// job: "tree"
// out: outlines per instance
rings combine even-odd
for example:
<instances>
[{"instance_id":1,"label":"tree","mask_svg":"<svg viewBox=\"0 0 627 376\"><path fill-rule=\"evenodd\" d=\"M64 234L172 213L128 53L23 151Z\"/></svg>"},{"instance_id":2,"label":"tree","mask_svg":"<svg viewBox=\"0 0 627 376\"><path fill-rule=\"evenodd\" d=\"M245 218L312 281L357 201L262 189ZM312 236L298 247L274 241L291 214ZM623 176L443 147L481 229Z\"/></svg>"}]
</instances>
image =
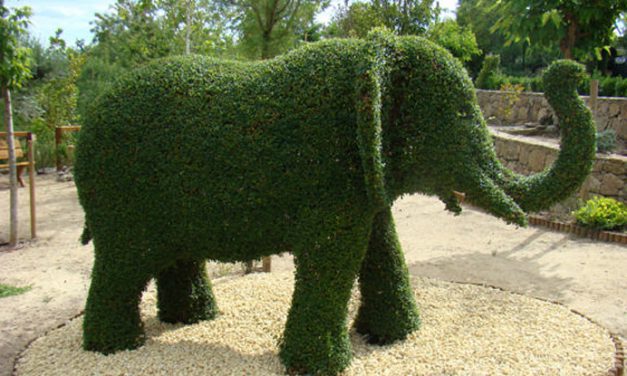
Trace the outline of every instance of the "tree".
<instances>
[{"instance_id":1,"label":"tree","mask_svg":"<svg viewBox=\"0 0 627 376\"><path fill-rule=\"evenodd\" d=\"M500 30L504 32L507 38L507 43L519 42L523 41L531 45L537 44L545 46L559 41L559 48L564 58L586 60L595 52L597 57L601 48L608 46L612 37L616 21L627 8L627 0L497 0L492 8L502 14L492 28L493 31Z\"/></svg>"},{"instance_id":2,"label":"tree","mask_svg":"<svg viewBox=\"0 0 627 376\"><path fill-rule=\"evenodd\" d=\"M67 125L77 120L76 109L77 105L78 91L76 84L77 78L86 57L70 48L66 47L66 43L61 37L62 30L58 29L54 37L50 37L50 46L48 49L49 54L59 60L63 61L63 71L48 79L43 85L39 94L39 102L45 112L43 115L47 128L52 133L56 127Z\"/></svg>"},{"instance_id":3,"label":"tree","mask_svg":"<svg viewBox=\"0 0 627 376\"><path fill-rule=\"evenodd\" d=\"M524 40L517 42L506 43L507 39L505 32L499 29L491 29L503 15L502 9L494 6L498 0L460 0L456 20L460 26L471 29L475 35L479 49L484 52L465 64L475 78L482 66L484 57L489 54L500 55L504 73L516 75L527 75L547 66L554 60L559 58L560 53L557 41L544 45L530 45Z\"/></svg>"},{"instance_id":4,"label":"tree","mask_svg":"<svg viewBox=\"0 0 627 376\"><path fill-rule=\"evenodd\" d=\"M327 35L334 37L365 37L372 28L384 26L400 35L423 35L427 30L439 17L440 9L438 3L434 8L434 0L373 0L369 2L355 2L340 8L327 30Z\"/></svg>"},{"instance_id":5,"label":"tree","mask_svg":"<svg viewBox=\"0 0 627 376\"><path fill-rule=\"evenodd\" d=\"M368 3L357 2L347 6L339 7L337 12L334 16L331 23L327 26L326 33L328 37L347 37L364 38L372 28L385 26L385 23L381 15L377 13L372 4Z\"/></svg>"},{"instance_id":6,"label":"tree","mask_svg":"<svg viewBox=\"0 0 627 376\"><path fill-rule=\"evenodd\" d=\"M374 0L372 5L376 12L381 15L384 21L385 25L399 35L419 35L425 33L428 28L439 16L440 11L438 3L434 8L434 0Z\"/></svg>"},{"instance_id":7,"label":"tree","mask_svg":"<svg viewBox=\"0 0 627 376\"><path fill-rule=\"evenodd\" d=\"M474 33L468 28L461 27L458 23L453 20L446 20L444 21L433 25L429 30L427 34L429 39L446 48L456 57L465 63L471 60L473 56L481 54Z\"/></svg>"},{"instance_id":8,"label":"tree","mask_svg":"<svg viewBox=\"0 0 627 376\"><path fill-rule=\"evenodd\" d=\"M19 45L19 36L25 32L29 22L28 18L31 13L30 8L26 7L9 9L4 6L4 0L0 0L0 81L1 93L4 100L4 119L7 130L7 140L9 152L10 196L10 223L9 246L13 247L17 244L18 222L18 200L17 191L18 187L16 165L15 145L12 113L11 90L18 88L30 76L29 63L29 50Z\"/></svg>"},{"instance_id":9,"label":"tree","mask_svg":"<svg viewBox=\"0 0 627 376\"><path fill-rule=\"evenodd\" d=\"M240 36L240 46L245 55L254 59L267 59L275 56L295 45L298 36L303 31L311 28L316 14L328 5L328 0L225 0L225 4L237 15L233 26Z\"/></svg>"}]
</instances>

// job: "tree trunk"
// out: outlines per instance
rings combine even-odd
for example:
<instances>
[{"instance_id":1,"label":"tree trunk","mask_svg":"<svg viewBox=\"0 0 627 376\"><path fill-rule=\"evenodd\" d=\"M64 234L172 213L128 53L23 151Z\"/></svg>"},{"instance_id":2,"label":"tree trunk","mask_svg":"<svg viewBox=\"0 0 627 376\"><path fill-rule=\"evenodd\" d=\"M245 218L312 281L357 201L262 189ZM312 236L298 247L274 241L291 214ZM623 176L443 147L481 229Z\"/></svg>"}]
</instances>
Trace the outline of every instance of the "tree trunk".
<instances>
[{"instance_id":1,"label":"tree trunk","mask_svg":"<svg viewBox=\"0 0 627 376\"><path fill-rule=\"evenodd\" d=\"M18 225L18 185L16 165L15 143L13 125L11 100L10 91L7 86L2 85L2 95L4 99L5 108L4 109L4 119L7 129L7 139L9 159L10 191L10 221L9 244L10 247L14 247L17 243Z\"/></svg>"},{"instance_id":2,"label":"tree trunk","mask_svg":"<svg viewBox=\"0 0 627 376\"><path fill-rule=\"evenodd\" d=\"M573 50L575 46L577 38L578 30L578 25L576 19L570 14L566 14L565 18L566 18L568 26L567 32L563 39L560 42L560 49L564 58L566 59L573 60Z\"/></svg>"},{"instance_id":3,"label":"tree trunk","mask_svg":"<svg viewBox=\"0 0 627 376\"><path fill-rule=\"evenodd\" d=\"M188 0L187 6L186 23L186 28L185 49L185 55L189 55L191 51L191 39L192 17L192 12L193 10L192 5L192 1L194 0Z\"/></svg>"},{"instance_id":4,"label":"tree trunk","mask_svg":"<svg viewBox=\"0 0 627 376\"><path fill-rule=\"evenodd\" d=\"M270 55L271 31L269 32L264 32L262 35L261 57L262 61L270 58L271 57Z\"/></svg>"}]
</instances>

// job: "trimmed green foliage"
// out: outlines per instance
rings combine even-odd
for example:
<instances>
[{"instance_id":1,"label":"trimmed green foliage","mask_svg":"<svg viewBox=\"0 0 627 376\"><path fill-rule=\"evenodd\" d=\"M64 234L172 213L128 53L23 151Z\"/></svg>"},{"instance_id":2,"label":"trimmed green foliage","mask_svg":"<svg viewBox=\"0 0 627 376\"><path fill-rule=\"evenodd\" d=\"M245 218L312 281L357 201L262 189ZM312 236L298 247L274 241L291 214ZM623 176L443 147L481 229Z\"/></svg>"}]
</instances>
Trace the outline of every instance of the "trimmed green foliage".
<instances>
[{"instance_id":1,"label":"trimmed green foliage","mask_svg":"<svg viewBox=\"0 0 627 376\"><path fill-rule=\"evenodd\" d=\"M179 261L175 265L160 272L157 276L158 306L158 317L163 322L188 324L211 319L217 315L217 309L206 271L206 265L204 261L193 261L189 262Z\"/></svg>"},{"instance_id":2,"label":"trimmed green foliage","mask_svg":"<svg viewBox=\"0 0 627 376\"><path fill-rule=\"evenodd\" d=\"M22 287L18 287L4 284L0 284L0 298L1 298L18 295L26 292L30 290L31 286Z\"/></svg>"},{"instance_id":3,"label":"trimmed green foliage","mask_svg":"<svg viewBox=\"0 0 627 376\"><path fill-rule=\"evenodd\" d=\"M357 331L367 336L369 343L386 344L398 340L405 339L408 334L420 327L420 321L413 293L409 281L408 274L401 248L396 232L391 210L387 209L379 213L375 216L368 249L359 274L360 288L362 303L359 309L355 325Z\"/></svg>"},{"instance_id":4,"label":"trimmed green foliage","mask_svg":"<svg viewBox=\"0 0 627 376\"><path fill-rule=\"evenodd\" d=\"M579 188L591 170L596 151L596 132L591 113L577 94L576 87L578 83L586 75L583 66L570 60L560 60L551 65L544 75L545 96L560 121L560 129L562 138L560 154L553 167L538 174L528 177L506 177L505 189L525 211L535 211L540 210L548 204L557 202L566 198Z\"/></svg>"},{"instance_id":5,"label":"trimmed green foliage","mask_svg":"<svg viewBox=\"0 0 627 376\"><path fill-rule=\"evenodd\" d=\"M573 213L578 223L586 227L603 230L620 230L627 225L627 206L623 203L611 198L597 196L592 199L588 200L585 205Z\"/></svg>"},{"instance_id":6,"label":"trimmed green foliage","mask_svg":"<svg viewBox=\"0 0 627 376\"><path fill-rule=\"evenodd\" d=\"M482 68L477 77L475 83L476 87L482 89L492 89L500 87L496 82L497 76L499 75L500 61L500 55L487 55L484 59L483 63Z\"/></svg>"},{"instance_id":7,"label":"trimmed green foliage","mask_svg":"<svg viewBox=\"0 0 627 376\"><path fill-rule=\"evenodd\" d=\"M504 169L496 159L491 140L477 104L473 86L460 62L440 47L418 37L395 37L384 31L375 31L365 40L329 40L308 45L276 59L253 63L224 61L195 56L159 60L122 78L88 110L76 150L75 176L80 199L87 216L83 242L93 237L96 257L84 320L84 348L105 353L140 346L144 336L137 306L148 279L157 277L161 320L188 322L214 317L216 308L201 261L208 259L235 263L290 250L296 259L296 286L280 349L280 356L289 373L336 374L349 365L351 354L347 330L347 301L358 274L363 297L356 329L381 344L404 338L420 325L390 212L390 203L403 194L421 192L439 196L453 212L462 210L452 191L463 191L477 204L507 221L525 224L524 212L502 188L516 188L519 177ZM520 198L526 200L536 193L524 191Z\"/></svg>"}]
</instances>

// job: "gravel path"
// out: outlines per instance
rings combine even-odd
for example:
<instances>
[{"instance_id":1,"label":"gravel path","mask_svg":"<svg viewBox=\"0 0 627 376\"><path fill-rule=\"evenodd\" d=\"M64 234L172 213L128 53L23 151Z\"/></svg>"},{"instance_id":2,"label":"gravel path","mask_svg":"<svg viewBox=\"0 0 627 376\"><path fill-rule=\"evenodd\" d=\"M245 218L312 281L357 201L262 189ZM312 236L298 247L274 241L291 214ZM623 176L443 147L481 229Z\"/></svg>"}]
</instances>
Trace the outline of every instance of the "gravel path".
<instances>
[{"instance_id":1,"label":"gravel path","mask_svg":"<svg viewBox=\"0 0 627 376\"><path fill-rule=\"evenodd\" d=\"M354 358L345 375L463 375L605 375L613 365L615 348L607 331L564 307L496 289L418 278L414 278L413 284L423 323L420 331L414 333L405 341L383 347L369 345L359 336L352 333ZM292 273L276 273L251 275L215 284L215 291L220 307L220 315L216 320L188 326L162 324L157 321L154 290L144 297L142 317L147 324L148 342L140 349L107 356L83 351L81 347L81 331L82 317L34 342L19 361L17 376L80 375L216 375L281 375L286 373L278 358L277 339L281 336L293 289ZM355 290L349 313L353 319L358 307L358 294Z\"/></svg>"},{"instance_id":2,"label":"gravel path","mask_svg":"<svg viewBox=\"0 0 627 376\"><path fill-rule=\"evenodd\" d=\"M410 196L396 202L394 212L400 237L412 275L455 281L483 283L534 296L557 301L577 310L614 332L627 337L627 246L596 242L538 228L517 229L474 209L465 209L461 216L455 217L443 211L443 205L436 200L422 196ZM0 300L0 376L10 376L15 357L30 341L71 318L82 310L88 286L93 252L92 246L83 247L78 244L83 219L73 183L58 183L51 177L38 177L38 220L39 238L16 251L7 252L0 249L0 283L33 286L28 293ZM28 192L23 188L20 192L21 237L28 238ZM209 267L212 277L241 273L240 265L214 264ZM293 270L291 256L274 257L273 268L277 272ZM8 191L0 180L0 212L8 213ZM0 218L0 243L8 237L8 215Z\"/></svg>"}]
</instances>

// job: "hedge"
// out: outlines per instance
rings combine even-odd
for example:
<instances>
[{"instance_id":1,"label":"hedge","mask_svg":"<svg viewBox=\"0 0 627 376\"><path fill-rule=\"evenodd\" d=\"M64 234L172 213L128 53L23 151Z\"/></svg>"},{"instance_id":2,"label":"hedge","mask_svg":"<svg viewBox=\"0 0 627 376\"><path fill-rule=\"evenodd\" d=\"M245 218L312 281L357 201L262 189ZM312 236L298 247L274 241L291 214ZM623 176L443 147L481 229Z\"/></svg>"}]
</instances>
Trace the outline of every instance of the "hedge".
<instances>
[{"instance_id":1,"label":"hedge","mask_svg":"<svg viewBox=\"0 0 627 376\"><path fill-rule=\"evenodd\" d=\"M572 181L551 180L558 190L553 197L511 174L497 161L489 133L477 104L474 88L462 65L442 48L418 37L396 37L378 29L365 40L328 40L311 44L272 60L250 63L218 60L199 56L175 57L156 61L121 78L88 109L76 149L75 178L87 222L83 242L94 239L95 259L84 319L83 348L106 353L139 347L145 339L137 304L150 278L157 278L159 316L163 321L189 323L212 318L219 313L203 263L207 259L231 262L248 260L287 251L295 255L296 285L279 353L288 373L337 374L350 363L351 353L347 327L347 304L355 278L359 278L362 300L355 328L372 342L384 344L403 339L419 327L419 317L390 209L394 200L405 194L420 192L438 196L452 212L462 211L453 192L462 191L479 206L509 222L525 225L526 219L520 205L505 193L505 188L522 202L548 206L588 173L581 166L589 158L583 142L583 154L563 156L555 173ZM571 105L570 87L554 87L558 102L561 94ZM588 122L574 126L573 135L581 135ZM570 71L568 67L558 66L555 71Z\"/></svg>"}]
</instances>

